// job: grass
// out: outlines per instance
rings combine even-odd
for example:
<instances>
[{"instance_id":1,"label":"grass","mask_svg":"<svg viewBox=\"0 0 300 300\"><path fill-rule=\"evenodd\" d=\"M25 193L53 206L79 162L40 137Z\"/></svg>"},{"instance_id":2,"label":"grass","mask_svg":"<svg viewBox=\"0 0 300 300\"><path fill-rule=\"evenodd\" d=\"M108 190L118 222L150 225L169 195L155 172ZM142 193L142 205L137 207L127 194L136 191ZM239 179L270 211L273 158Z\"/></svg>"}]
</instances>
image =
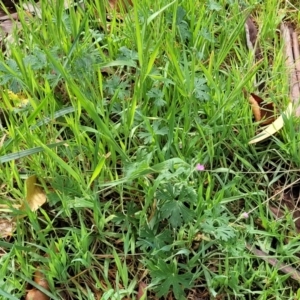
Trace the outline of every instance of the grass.
<instances>
[{"instance_id":1,"label":"grass","mask_svg":"<svg viewBox=\"0 0 300 300\"><path fill-rule=\"evenodd\" d=\"M250 252L246 247L246 243L257 247L283 263L297 268L300 242L290 212L280 221L275 219L269 209L269 202L277 203L287 185L298 188L299 165L299 119L288 120L283 130L265 142L255 145L247 145L258 129L242 89L255 93L254 79L257 68L246 48L244 25L247 11L252 13L262 29L260 38L265 55L260 67L267 81L264 97L272 98L282 112L288 100L288 85L281 41L275 31L282 18L299 21L300 12L288 2L274 0L245 2L243 12L236 1L197 1L189 0L167 1L136 0L128 13L111 12L108 19L102 3L87 3L84 9L79 6L64 11L62 2L55 6L42 2L42 17L29 17L20 8L19 13L22 30L14 34L20 37L15 44L7 47L0 60L1 108L4 116L0 136L0 170L1 203L13 208L8 212L4 208L0 218L16 218L16 229L11 236L0 240L0 299L24 299L26 290L36 286L54 299L142 299L139 290L144 283L147 287L147 299L299 299L299 283ZM26 210L26 218L17 218L21 213L11 205L20 204L26 196L25 180L35 173L49 201L36 212ZM38 267L44 275L50 290L42 289L33 279ZM9 91L29 101L24 105L14 99ZM195 170L197 163L206 166L204 171ZM241 218L243 212L248 212L249 218Z\"/></svg>"}]
</instances>

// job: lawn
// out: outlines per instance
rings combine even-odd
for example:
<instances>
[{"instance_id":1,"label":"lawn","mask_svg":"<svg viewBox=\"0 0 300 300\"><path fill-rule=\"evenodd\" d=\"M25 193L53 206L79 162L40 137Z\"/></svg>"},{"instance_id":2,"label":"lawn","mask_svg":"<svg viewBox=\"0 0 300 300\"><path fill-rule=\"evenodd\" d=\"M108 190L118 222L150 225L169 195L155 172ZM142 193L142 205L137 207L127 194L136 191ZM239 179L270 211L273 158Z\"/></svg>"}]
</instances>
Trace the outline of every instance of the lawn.
<instances>
[{"instance_id":1,"label":"lawn","mask_svg":"<svg viewBox=\"0 0 300 300\"><path fill-rule=\"evenodd\" d=\"M1 40L0 77L0 298L13 300L80 299L145 299L300 299L300 276L299 265L300 249L298 200L300 196L299 118L283 114L290 100L289 77L280 30L281 21L291 25L299 32L300 13L298 1L258 0L133 0L131 5L119 8L105 1L64 2L60 0L41 0L37 9L19 2L17 9L19 26ZM283 115L284 127L262 142L248 144L264 127L253 116L249 99L250 92L275 106L276 117ZM261 57L256 61L254 52L248 49L245 31L245 22L250 13L257 28ZM262 79L264 87L257 85Z\"/></svg>"}]
</instances>

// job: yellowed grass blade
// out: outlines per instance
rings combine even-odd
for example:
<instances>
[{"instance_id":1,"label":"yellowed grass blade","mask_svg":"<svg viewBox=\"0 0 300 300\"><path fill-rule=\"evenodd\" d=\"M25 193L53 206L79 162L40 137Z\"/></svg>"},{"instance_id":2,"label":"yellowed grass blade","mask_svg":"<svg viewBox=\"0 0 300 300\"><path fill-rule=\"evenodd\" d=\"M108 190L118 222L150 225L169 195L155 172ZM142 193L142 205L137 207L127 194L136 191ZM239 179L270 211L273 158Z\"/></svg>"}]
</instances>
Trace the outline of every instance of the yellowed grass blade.
<instances>
[{"instance_id":1,"label":"yellowed grass blade","mask_svg":"<svg viewBox=\"0 0 300 300\"><path fill-rule=\"evenodd\" d=\"M264 130L253 138L254 139L250 140L249 144L253 144L261 141L264 140L280 130L284 125L284 122L283 115L282 115L279 117L271 124ZM289 103L288 107L287 108L283 114L287 115L286 116L286 117L290 117L292 113L292 103Z\"/></svg>"}]
</instances>

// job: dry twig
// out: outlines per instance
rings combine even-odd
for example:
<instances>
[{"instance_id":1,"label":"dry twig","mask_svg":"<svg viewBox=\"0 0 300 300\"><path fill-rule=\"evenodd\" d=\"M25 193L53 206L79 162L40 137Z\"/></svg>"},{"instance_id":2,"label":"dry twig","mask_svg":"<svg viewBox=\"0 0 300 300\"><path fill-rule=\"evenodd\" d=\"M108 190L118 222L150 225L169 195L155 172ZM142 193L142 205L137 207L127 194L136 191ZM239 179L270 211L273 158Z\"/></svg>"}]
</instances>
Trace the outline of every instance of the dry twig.
<instances>
[{"instance_id":1,"label":"dry twig","mask_svg":"<svg viewBox=\"0 0 300 300\"><path fill-rule=\"evenodd\" d=\"M280 262L275 258L272 257L266 253L253 247L248 244L246 244L246 248L253 254L262 259L271 265L278 268L281 271L286 274L288 274L292 277L291 278L299 282L300 280L300 272L299 272L294 268L286 265Z\"/></svg>"},{"instance_id":2,"label":"dry twig","mask_svg":"<svg viewBox=\"0 0 300 300\"><path fill-rule=\"evenodd\" d=\"M291 34L291 32L288 26L283 23L281 25L281 31L284 42L286 61L287 70L289 71L290 91L291 102L292 102L294 106L295 114L298 118L300 115L300 107L299 102L300 94L295 63L299 58L300 57L295 58L294 55L295 51L292 50L296 48L292 45L296 44L292 41L292 35L293 37L294 33ZM297 48L298 46L295 47Z\"/></svg>"},{"instance_id":3,"label":"dry twig","mask_svg":"<svg viewBox=\"0 0 300 300\"><path fill-rule=\"evenodd\" d=\"M292 34L293 47L294 61L295 59L296 76L297 76L298 84L300 87L299 81L300 83L300 53L298 39L297 33L294 30Z\"/></svg>"}]
</instances>

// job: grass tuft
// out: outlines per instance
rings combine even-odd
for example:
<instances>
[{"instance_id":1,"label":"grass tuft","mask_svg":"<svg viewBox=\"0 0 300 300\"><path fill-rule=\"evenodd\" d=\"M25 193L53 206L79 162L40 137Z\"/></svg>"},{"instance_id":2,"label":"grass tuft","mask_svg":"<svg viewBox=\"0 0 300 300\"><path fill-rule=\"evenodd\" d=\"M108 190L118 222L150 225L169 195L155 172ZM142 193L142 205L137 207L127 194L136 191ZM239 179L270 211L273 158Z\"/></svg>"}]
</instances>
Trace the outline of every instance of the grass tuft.
<instances>
[{"instance_id":1,"label":"grass tuft","mask_svg":"<svg viewBox=\"0 0 300 300\"><path fill-rule=\"evenodd\" d=\"M119 13L109 8L107 1L86 2L65 8L63 2L41 1L41 15L29 16L20 5L17 11L22 28L14 32L15 41L0 58L0 117L1 121L0 146L0 226L7 218L16 221L16 230L8 237L0 239L0 299L23 299L29 289L39 289L52 299L140 299L145 285L148 299L299 299L299 283L249 250L246 245L254 246L284 264L298 269L299 240L294 214L297 208L285 209L280 219L271 213L270 205L276 207L289 192L293 192L295 199L299 196L299 120L287 119L283 130L263 143L248 145L249 140L257 133L258 125L252 119L251 110L242 90L258 93L254 84L257 71L266 81L266 88L261 96L273 100L281 113L288 102L288 85L281 41L276 30L281 19L291 19L297 24L300 12L289 2L268 0L263 4L248 0L243 10L236 1L161 1L135 0L127 12L123 7ZM28 210L20 212L15 207L25 199L25 179L35 174L47 196L47 203L36 212ZM264 51L263 61L255 65L246 47L244 22L250 11L260 27L261 47ZM42 287L33 279L37 268L41 271L50 288Z\"/></svg>"}]
</instances>

